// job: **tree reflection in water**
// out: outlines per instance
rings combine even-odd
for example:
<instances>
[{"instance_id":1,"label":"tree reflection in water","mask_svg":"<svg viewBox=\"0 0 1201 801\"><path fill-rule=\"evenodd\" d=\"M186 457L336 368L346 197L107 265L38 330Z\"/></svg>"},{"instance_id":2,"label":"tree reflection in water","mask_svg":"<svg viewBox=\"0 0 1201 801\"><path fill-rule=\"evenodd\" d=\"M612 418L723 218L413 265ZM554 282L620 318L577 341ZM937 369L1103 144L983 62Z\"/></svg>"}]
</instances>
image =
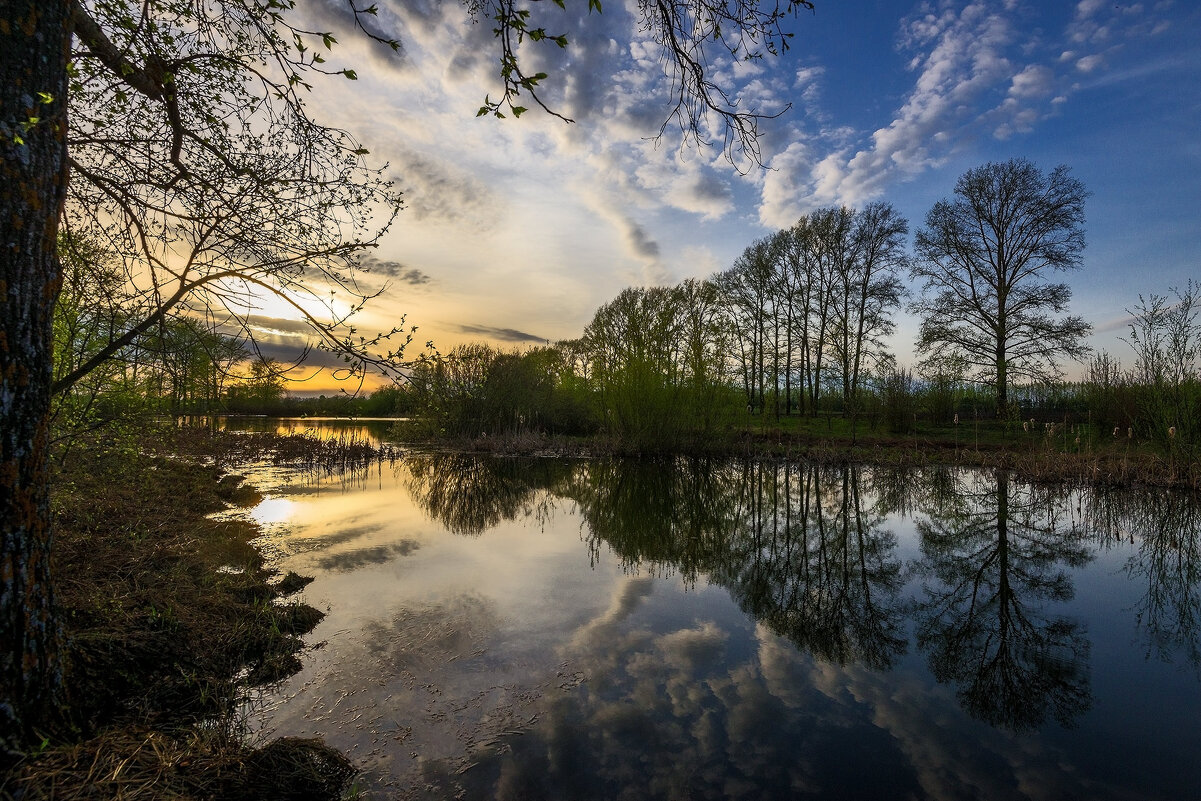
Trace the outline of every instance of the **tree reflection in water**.
<instances>
[{"instance_id":1,"label":"tree reflection in water","mask_svg":"<svg viewBox=\"0 0 1201 801\"><path fill-rule=\"evenodd\" d=\"M887 669L907 650L906 615L914 617L916 640L938 681L956 684L964 710L991 724L1017 730L1036 728L1049 717L1069 726L1090 706L1089 641L1081 624L1052 611L1075 594L1068 571L1089 561L1091 548L1137 536L1139 552L1129 560L1126 573L1145 582L1146 590L1135 610L1148 652L1167 659L1180 652L1193 667L1201 666L1201 505L1179 494L1104 490L1054 490L1015 483L1006 474L931 468L920 471L741 460L678 459L665 462L622 460L499 459L451 454L408 456L409 490L425 511L453 532L474 537L505 520L528 516L544 522L560 497L575 502L585 522L584 537L595 562L607 548L630 570L680 576L688 584L704 581L725 588L744 611L806 653L835 664ZM887 517L914 514L922 558L905 571ZM910 601L902 596L907 574L922 578L921 597ZM1066 520L1066 509L1081 503L1085 526Z\"/></svg>"},{"instance_id":2,"label":"tree reflection in water","mask_svg":"<svg viewBox=\"0 0 1201 801\"><path fill-rule=\"evenodd\" d=\"M1177 492L1145 490L1136 492L1110 488L1098 488L1086 494L1086 520L1098 534L1101 545L1108 546L1128 538L1137 542L1138 551L1126 563L1126 575L1146 587L1134 609L1137 624L1143 637L1146 655L1169 661L1179 656L1196 671L1201 671L1201 507L1196 497Z\"/></svg>"},{"instance_id":3,"label":"tree reflection in water","mask_svg":"<svg viewBox=\"0 0 1201 801\"><path fill-rule=\"evenodd\" d=\"M1048 613L1049 602L1065 602L1075 594L1065 568L1082 566L1091 558L1083 528L1062 522L1065 494L1012 483L1006 473L957 472L958 481L943 485L948 494L934 500L938 513L917 520L923 557L915 570L925 578L923 599L916 606L918 647L926 652L936 680L958 684L958 699L969 714L993 725L1016 730L1034 729L1050 715L1066 727L1091 706L1088 660L1090 644L1079 622Z\"/></svg>"},{"instance_id":4,"label":"tree reflection in water","mask_svg":"<svg viewBox=\"0 0 1201 801\"><path fill-rule=\"evenodd\" d=\"M564 465L557 460L510 460L451 455L413 457L409 489L426 511L453 532L475 536L504 519L549 514L551 503L544 489L576 501L586 522L588 544L595 560L605 545L627 565L662 575L674 572L693 584L704 574L710 582L726 588L743 609L806 652L838 664L857 663L886 668L906 649L902 628L901 564L895 555L896 537L882 526L887 509L864 503L864 468L848 466L835 468L785 463L680 459L670 463L612 460Z\"/></svg>"},{"instance_id":5,"label":"tree reflection in water","mask_svg":"<svg viewBox=\"0 0 1201 801\"><path fill-rule=\"evenodd\" d=\"M596 549L602 541L629 564L652 564L674 567L690 582L703 573L710 583L726 588L740 607L777 634L788 638L801 650L837 664L862 663L877 668L887 668L907 646L900 633L903 605L900 599L901 565L895 556L896 536L881 527L885 510L863 507L863 468L751 461L719 463L685 460L675 470L615 463L591 472L587 492L578 499Z\"/></svg>"},{"instance_id":6,"label":"tree reflection in water","mask_svg":"<svg viewBox=\"0 0 1201 801\"><path fill-rule=\"evenodd\" d=\"M575 463L557 459L504 459L452 453L448 454L409 454L405 460L409 475L407 488L414 499L430 516L456 535L477 536L506 520L530 516L541 519L550 512L554 502L542 491L569 479Z\"/></svg>"}]
</instances>

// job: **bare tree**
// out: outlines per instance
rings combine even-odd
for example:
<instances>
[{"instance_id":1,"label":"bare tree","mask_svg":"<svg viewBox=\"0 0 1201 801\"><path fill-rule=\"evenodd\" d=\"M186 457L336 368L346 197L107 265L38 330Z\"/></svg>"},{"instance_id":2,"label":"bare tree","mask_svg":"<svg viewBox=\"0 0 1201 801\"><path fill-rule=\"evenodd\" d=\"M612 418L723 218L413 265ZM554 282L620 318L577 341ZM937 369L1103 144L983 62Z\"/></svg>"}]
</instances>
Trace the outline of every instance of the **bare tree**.
<instances>
[{"instance_id":1,"label":"bare tree","mask_svg":"<svg viewBox=\"0 0 1201 801\"><path fill-rule=\"evenodd\" d=\"M1017 376L1042 381L1058 375L1058 358L1081 358L1088 350L1083 340L1092 327L1078 316L1057 317L1066 310L1072 293L1066 284L1045 281L1048 272L1079 268L1084 247L1084 204L1088 191L1062 164L1046 175L1028 160L1016 159L970 170L958 179L954 200L942 200L933 206L916 238L917 255L910 276L924 282L922 294L911 306L922 318L917 350L933 361L949 357L961 357L978 378L994 383L998 413L1006 412L1008 383Z\"/></svg>"},{"instance_id":2,"label":"bare tree","mask_svg":"<svg viewBox=\"0 0 1201 801\"><path fill-rule=\"evenodd\" d=\"M1138 304L1126 310L1131 318L1128 336L1123 339L1135 350L1136 360L1133 375L1141 386L1137 392L1138 410L1134 423L1139 433L1185 454L1192 455L1201 444L1201 428L1198 417L1198 368L1201 356L1201 287L1190 280L1184 289L1172 288L1175 298L1153 293L1145 297L1140 294Z\"/></svg>"},{"instance_id":3,"label":"bare tree","mask_svg":"<svg viewBox=\"0 0 1201 801\"><path fill-rule=\"evenodd\" d=\"M898 272L909 264L905 248L908 224L889 203L875 202L860 210L852 211L852 227L847 231L849 256L837 264L834 285L838 300L832 304L836 335L830 339L843 377L844 413L857 414L859 392L866 364L886 358L883 340L895 327L891 315L901 302L903 289Z\"/></svg>"},{"instance_id":4,"label":"bare tree","mask_svg":"<svg viewBox=\"0 0 1201 801\"><path fill-rule=\"evenodd\" d=\"M765 410L768 336L768 328L773 315L773 266L774 258L772 241L770 237L755 241L743 250L730 269L718 275L715 279L722 295L733 346L736 350L737 370L741 375L748 406Z\"/></svg>"},{"instance_id":5,"label":"bare tree","mask_svg":"<svg viewBox=\"0 0 1201 801\"><path fill-rule=\"evenodd\" d=\"M785 311L787 319L786 355L785 364L787 389L790 397L794 358L798 383L798 408L801 414L805 413L805 390L810 381L813 361L811 319L817 315L822 295L815 244L816 236L808 216L803 216L793 226L780 232L780 282L785 300Z\"/></svg>"},{"instance_id":6,"label":"bare tree","mask_svg":"<svg viewBox=\"0 0 1201 801\"><path fill-rule=\"evenodd\" d=\"M791 416L793 405L793 377L796 373L797 350L804 340L803 331L805 293L800 271L796 268L799 261L799 241L790 228L778 231L773 236L774 272L773 291L776 296L776 309L777 325L782 325L784 333L782 346L778 350L782 363L783 390L785 402L785 416ZM803 411L803 385L800 407Z\"/></svg>"},{"instance_id":7,"label":"bare tree","mask_svg":"<svg viewBox=\"0 0 1201 801\"><path fill-rule=\"evenodd\" d=\"M853 223L853 212L845 207L828 207L814 212L807 217L810 233L809 246L812 250L809 260L812 304L809 364L810 413L817 416L823 378L822 374L825 358L831 351L830 341L835 333L835 309L837 301L836 284L838 275L846 270L846 266L851 257L850 235Z\"/></svg>"}]
</instances>

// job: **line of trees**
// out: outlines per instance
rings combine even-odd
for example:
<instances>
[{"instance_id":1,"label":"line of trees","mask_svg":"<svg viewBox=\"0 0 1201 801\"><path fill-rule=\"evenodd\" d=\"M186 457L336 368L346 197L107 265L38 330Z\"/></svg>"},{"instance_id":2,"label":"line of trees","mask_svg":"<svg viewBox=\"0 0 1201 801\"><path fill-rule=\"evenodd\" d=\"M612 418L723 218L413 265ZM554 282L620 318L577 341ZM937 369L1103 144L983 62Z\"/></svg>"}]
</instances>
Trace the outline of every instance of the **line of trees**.
<instances>
[{"instance_id":1,"label":"line of trees","mask_svg":"<svg viewBox=\"0 0 1201 801\"><path fill-rule=\"evenodd\" d=\"M855 410L867 375L892 361L882 342L894 329L893 315L903 299L902 274L909 264L904 244L909 225L890 204L878 201L859 211L844 207L823 209L801 217L795 224L747 247L730 269L714 278L722 299L732 346L730 355L749 407L771 411L778 417L796 410L816 414L824 385L837 385L844 410Z\"/></svg>"},{"instance_id":2,"label":"line of trees","mask_svg":"<svg viewBox=\"0 0 1201 801\"><path fill-rule=\"evenodd\" d=\"M467 346L419 361L411 382L425 413L439 420L440 431L472 435L525 426L579 434L600 429L638 446L673 447L684 437L703 436L745 409L775 414L816 413L826 388L835 388L843 412L856 413L869 377L894 362L882 342L894 327L892 316L903 300L902 271L908 264L905 252L906 221L888 203L874 203L863 209L827 208L802 217L795 225L749 245L730 269L704 280L689 279L673 287L628 288L599 308L580 338L521 354L506 354L481 345ZM518 362L528 371L520 403L513 392L499 393L496 387L513 383L500 376Z\"/></svg>"},{"instance_id":3,"label":"line of trees","mask_svg":"<svg viewBox=\"0 0 1201 801\"><path fill-rule=\"evenodd\" d=\"M916 252L908 252L909 224L889 202L874 202L861 209L829 206L801 216L794 225L749 244L728 269L704 280L689 279L674 287L629 288L599 308L579 339L562 342L537 358L547 369L530 386L520 413L507 406L492 408L490 365L524 358L470 347L420 365L414 382L426 413L440 420L440 430L462 434L490 433L515 423L574 432L598 428L638 446L674 448L683 437L702 437L741 410L776 417L835 411L850 419L852 433L863 413L886 417L894 429L905 428L916 411L908 408L916 382L885 347L906 297L905 274L922 284L909 307L923 318L917 351L925 357L919 366L938 401L935 414L955 415L954 390L970 381L992 386L991 409L1001 418L1011 418L1010 385L1015 381L1046 383L1060 376L1059 361L1084 357L1089 324L1065 313L1072 293L1065 283L1049 281L1048 274L1081 266L1085 188L1061 166L1046 174L1022 158L969 170L957 181L954 199L935 203L916 237ZM534 393L549 400L570 393L573 416L535 412Z\"/></svg>"},{"instance_id":4,"label":"line of trees","mask_svg":"<svg viewBox=\"0 0 1201 801\"><path fill-rule=\"evenodd\" d=\"M1159 443L1185 464L1201 460L1201 289L1194 284L1138 299L1125 340L1135 353L1130 370L1106 351L1091 357L1084 382L1064 383L1061 362L1086 358L1089 323L1067 312L1071 290L1051 275L1082 266L1085 188L1061 166L1046 174L1022 158L969 170L957 182L954 199L936 202L916 236L915 252L907 251L908 222L887 202L819 209L746 247L730 268L704 280L689 279L674 287L629 288L599 308L581 337L523 354L470 345L420 362L412 383L414 410L438 422L440 432L471 436L519 429L581 434L602 430L640 450L677 448L732 422L744 423L748 413L775 416L840 414L855 423L862 414L896 432L908 432L918 418L949 425L960 414L997 419L1020 430L1023 421L1091 423L1091 432ZM902 369L884 345L905 300L921 318L916 369ZM907 295L902 279L906 272L921 290Z\"/></svg>"}]
</instances>

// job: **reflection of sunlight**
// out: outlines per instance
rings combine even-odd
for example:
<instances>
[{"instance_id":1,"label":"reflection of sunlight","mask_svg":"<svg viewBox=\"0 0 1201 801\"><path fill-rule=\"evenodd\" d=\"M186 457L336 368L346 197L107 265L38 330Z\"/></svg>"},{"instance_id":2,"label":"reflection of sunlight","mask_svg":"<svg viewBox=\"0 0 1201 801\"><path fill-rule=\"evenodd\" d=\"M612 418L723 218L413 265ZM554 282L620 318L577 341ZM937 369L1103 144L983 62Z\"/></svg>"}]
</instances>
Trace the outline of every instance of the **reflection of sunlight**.
<instances>
[{"instance_id":1,"label":"reflection of sunlight","mask_svg":"<svg viewBox=\"0 0 1201 801\"><path fill-rule=\"evenodd\" d=\"M282 523L290 519L293 515L296 505L294 501L284 498L267 498L251 511L251 515L255 521L261 525L266 525Z\"/></svg>"}]
</instances>

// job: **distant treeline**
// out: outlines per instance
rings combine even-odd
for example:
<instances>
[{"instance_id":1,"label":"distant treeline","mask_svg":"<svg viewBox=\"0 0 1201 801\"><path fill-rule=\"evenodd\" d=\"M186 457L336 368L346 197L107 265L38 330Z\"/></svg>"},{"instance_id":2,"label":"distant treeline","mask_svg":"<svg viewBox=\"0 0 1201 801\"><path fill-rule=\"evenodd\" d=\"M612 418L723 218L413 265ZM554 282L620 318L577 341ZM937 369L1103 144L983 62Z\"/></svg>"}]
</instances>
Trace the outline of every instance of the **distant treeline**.
<instances>
[{"instance_id":1,"label":"distant treeline","mask_svg":"<svg viewBox=\"0 0 1201 801\"><path fill-rule=\"evenodd\" d=\"M1062 423L1088 428L1094 437L1155 443L1182 456L1201 455L1201 385L1194 365L1201 336L1193 318L1197 298L1191 288L1172 301L1156 296L1141 302L1133 330L1134 367L1126 369L1110 353L1100 352L1087 363L1084 380L1030 383L1012 386L1006 415L998 418L994 387L942 370L902 369L886 359L860 377L849 403L840 369L826 369L815 394L797 370L790 381L743 382L746 366L738 351L720 348L721 339L705 339L696 309L698 295L716 292L715 283L688 281L676 288L626 289L615 301L602 307L582 338L519 352L474 343L420 361L398 405L426 422L429 434L473 437L534 431L552 434L583 435L603 433L641 450L672 449L734 429L780 423L802 417L857 419L867 429L894 434L911 434L917 426L948 426L979 421L1015 432Z\"/></svg>"},{"instance_id":2,"label":"distant treeline","mask_svg":"<svg viewBox=\"0 0 1201 801\"><path fill-rule=\"evenodd\" d=\"M732 428L802 417L837 417L895 434L909 433L920 421L940 425L983 420L1011 431L1054 423L1089 424L1092 435L1155 442L1184 456L1201 447L1201 383L1197 380L1201 332L1196 317L1201 296L1192 284L1169 295L1139 296L1125 340L1132 349L1133 366L1127 369L1107 351L1089 356L1082 381L1066 382L1056 372L1041 380L1010 383L1000 400L996 383L965 359L941 349L911 368L902 367L882 344L906 295L901 281L906 225L886 203L860 211L832 207L804 216L794 226L751 244L729 269L706 280L689 279L674 287L629 288L599 308L580 338L519 352L474 343L419 359L407 388L414 413L426 420L433 435L474 436L529 431L568 434L604 433L637 449L671 449Z\"/></svg>"},{"instance_id":3,"label":"distant treeline","mask_svg":"<svg viewBox=\"0 0 1201 801\"><path fill-rule=\"evenodd\" d=\"M286 417L404 417L415 412L415 396L403 386L385 386L370 392L357 393L339 392L314 396L300 396L293 394L286 394L266 402L241 398L226 398L220 412L231 414L247 414Z\"/></svg>"}]
</instances>

